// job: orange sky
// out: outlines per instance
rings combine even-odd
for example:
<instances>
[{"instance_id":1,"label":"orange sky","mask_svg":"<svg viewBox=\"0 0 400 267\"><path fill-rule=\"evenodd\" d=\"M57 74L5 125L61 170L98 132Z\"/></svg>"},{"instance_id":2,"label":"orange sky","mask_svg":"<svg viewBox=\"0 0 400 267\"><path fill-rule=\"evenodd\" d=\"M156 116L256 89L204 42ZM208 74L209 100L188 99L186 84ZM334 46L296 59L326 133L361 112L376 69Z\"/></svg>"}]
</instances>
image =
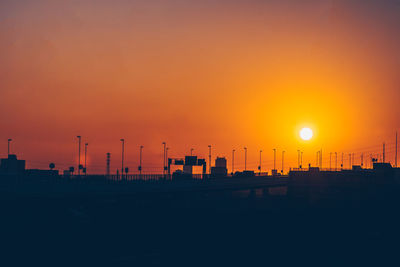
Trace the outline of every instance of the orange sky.
<instances>
[{"instance_id":1,"label":"orange sky","mask_svg":"<svg viewBox=\"0 0 400 267\"><path fill-rule=\"evenodd\" d=\"M138 166L139 145L144 145L144 172L158 172L162 166L162 142L167 141L171 156L181 157L193 147L200 156L206 157L209 143L213 146L213 155L227 156L229 168L232 149L236 149L236 168L241 169L244 164L243 146L248 147L248 169L256 169L258 162L258 150L263 149L263 167L272 168L273 147L287 152L287 167L297 166L297 149L304 150L304 163L315 163L315 152L322 147L325 166L329 160L329 152L379 153L382 141L388 142L388 160L394 160L394 132L400 128L399 110L400 28L400 6L391 1L258 1L138 1L81 1L53 1L1 1L0 6L0 139L1 156L6 156L8 138L13 138L12 151L27 160L29 168L47 168L49 162L55 162L58 168L63 169L75 164L77 155L77 135L83 135L83 142L89 142L89 171L103 173L105 169L105 153L112 152L112 171L120 166L120 138L126 138L127 165L134 171ZM299 141L298 132L302 126L310 126L315 132L315 138L308 142Z\"/></svg>"}]
</instances>

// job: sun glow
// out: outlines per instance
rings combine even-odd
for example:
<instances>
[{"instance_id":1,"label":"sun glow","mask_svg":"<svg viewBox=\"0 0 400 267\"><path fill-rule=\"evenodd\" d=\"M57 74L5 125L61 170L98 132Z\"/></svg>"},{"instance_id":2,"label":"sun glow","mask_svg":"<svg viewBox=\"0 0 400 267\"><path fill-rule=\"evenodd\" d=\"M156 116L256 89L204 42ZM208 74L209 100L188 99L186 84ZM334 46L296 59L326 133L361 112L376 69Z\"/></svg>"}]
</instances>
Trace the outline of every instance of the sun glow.
<instances>
[{"instance_id":1,"label":"sun glow","mask_svg":"<svg viewBox=\"0 0 400 267\"><path fill-rule=\"evenodd\" d=\"M309 128L302 128L300 131L300 135L301 139L305 140L306 141L310 140L313 136L313 131Z\"/></svg>"}]
</instances>

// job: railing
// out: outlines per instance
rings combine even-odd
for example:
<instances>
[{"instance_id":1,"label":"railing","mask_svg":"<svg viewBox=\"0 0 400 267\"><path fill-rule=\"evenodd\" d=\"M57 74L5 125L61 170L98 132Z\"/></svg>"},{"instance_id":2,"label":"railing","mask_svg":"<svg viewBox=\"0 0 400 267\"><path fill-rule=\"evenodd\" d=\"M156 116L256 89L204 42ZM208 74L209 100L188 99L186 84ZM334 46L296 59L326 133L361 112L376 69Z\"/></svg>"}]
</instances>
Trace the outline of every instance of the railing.
<instances>
[{"instance_id":1,"label":"railing","mask_svg":"<svg viewBox=\"0 0 400 267\"><path fill-rule=\"evenodd\" d=\"M74 184L89 183L98 183L102 184L113 183L119 183L153 181L170 181L174 179L179 180L203 180L223 178L223 177L214 177L208 174L178 175L174 176L171 174L142 174L106 175L102 174L96 175L97 174L67 175L34 175L16 174L12 175L2 176L0 180L0 184L19 183L19 182L36 184L39 183L49 184L68 183ZM268 172L254 173L254 177L266 177L270 178L283 177L287 177L284 175L278 174L274 176L268 176ZM242 178L246 179L252 176L245 176L229 174L225 177L230 179L237 178Z\"/></svg>"},{"instance_id":2,"label":"railing","mask_svg":"<svg viewBox=\"0 0 400 267\"><path fill-rule=\"evenodd\" d=\"M343 168L327 168L311 167L311 169L309 168L290 168L290 171L305 172L312 171L312 170L324 172L336 172L344 170L351 170L353 169Z\"/></svg>"}]
</instances>

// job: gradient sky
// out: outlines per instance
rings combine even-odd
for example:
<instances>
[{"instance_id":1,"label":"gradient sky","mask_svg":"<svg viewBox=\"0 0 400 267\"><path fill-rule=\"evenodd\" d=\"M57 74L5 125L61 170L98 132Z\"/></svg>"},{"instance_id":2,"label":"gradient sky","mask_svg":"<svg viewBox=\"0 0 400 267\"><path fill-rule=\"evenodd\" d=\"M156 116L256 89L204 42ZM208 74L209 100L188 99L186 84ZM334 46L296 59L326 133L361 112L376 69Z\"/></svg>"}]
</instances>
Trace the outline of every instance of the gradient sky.
<instances>
[{"instance_id":1,"label":"gradient sky","mask_svg":"<svg viewBox=\"0 0 400 267\"><path fill-rule=\"evenodd\" d=\"M394 132L400 128L400 52L400 1L376 0L312 1L276 0L185 1L181 0L45 1L13 1L1 0L0 5L0 141L0 155L5 156L7 151L7 138L13 138L12 152L27 160L29 168L46 168L51 161L63 170L77 161L77 135L83 135L83 142L89 142L89 171L103 173L105 169L105 153L112 152L112 171L120 166L120 138L126 138L127 165L133 170L138 166L139 145L144 145L144 172L160 171L162 166L162 142L167 141L172 157L181 157L193 147L198 155L207 157L208 145L213 145L213 155L227 156L229 167L232 148L236 149L236 165L239 170L244 164L243 146L248 146L248 169L255 169L258 164L258 151L262 148L265 168L272 168L273 147L287 152L287 165L294 167L297 163L297 149L304 150L304 163L315 163L315 152L322 147L325 166L329 160L329 152L379 153L382 141L388 142L389 161L394 159ZM299 141L298 132L302 126L310 126L315 132L315 138L308 142Z\"/></svg>"}]
</instances>

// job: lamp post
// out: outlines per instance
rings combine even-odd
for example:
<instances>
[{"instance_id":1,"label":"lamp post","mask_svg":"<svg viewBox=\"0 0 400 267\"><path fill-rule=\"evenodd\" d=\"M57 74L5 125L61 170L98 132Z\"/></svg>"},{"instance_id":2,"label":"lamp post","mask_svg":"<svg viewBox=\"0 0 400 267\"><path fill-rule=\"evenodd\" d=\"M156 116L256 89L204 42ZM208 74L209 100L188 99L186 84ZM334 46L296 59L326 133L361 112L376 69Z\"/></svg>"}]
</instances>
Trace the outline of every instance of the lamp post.
<instances>
[{"instance_id":1,"label":"lamp post","mask_svg":"<svg viewBox=\"0 0 400 267\"><path fill-rule=\"evenodd\" d=\"M337 171L337 169L338 157L337 152L335 152L335 171Z\"/></svg>"},{"instance_id":2,"label":"lamp post","mask_svg":"<svg viewBox=\"0 0 400 267\"><path fill-rule=\"evenodd\" d=\"M274 153L274 171L276 171L276 148L273 149Z\"/></svg>"},{"instance_id":3,"label":"lamp post","mask_svg":"<svg viewBox=\"0 0 400 267\"><path fill-rule=\"evenodd\" d=\"M125 143L125 139L120 139L120 140L122 143L121 161L121 179L123 179L124 167L124 157Z\"/></svg>"},{"instance_id":4,"label":"lamp post","mask_svg":"<svg viewBox=\"0 0 400 267\"><path fill-rule=\"evenodd\" d=\"M364 155L365 154L361 153L361 167L365 166L364 165Z\"/></svg>"},{"instance_id":5,"label":"lamp post","mask_svg":"<svg viewBox=\"0 0 400 267\"><path fill-rule=\"evenodd\" d=\"M320 159L319 161L320 167L321 170L323 166L323 160L322 147L320 150Z\"/></svg>"},{"instance_id":6,"label":"lamp post","mask_svg":"<svg viewBox=\"0 0 400 267\"><path fill-rule=\"evenodd\" d=\"M211 145L208 145L209 151L209 173L211 176Z\"/></svg>"},{"instance_id":7,"label":"lamp post","mask_svg":"<svg viewBox=\"0 0 400 267\"><path fill-rule=\"evenodd\" d=\"M301 151L301 169L303 165L303 151Z\"/></svg>"},{"instance_id":8,"label":"lamp post","mask_svg":"<svg viewBox=\"0 0 400 267\"><path fill-rule=\"evenodd\" d=\"M235 149L233 149L232 152L232 176L234 173L234 159Z\"/></svg>"},{"instance_id":9,"label":"lamp post","mask_svg":"<svg viewBox=\"0 0 400 267\"><path fill-rule=\"evenodd\" d=\"M282 151L282 168L281 172L283 175L284 171L284 157L285 151Z\"/></svg>"},{"instance_id":10,"label":"lamp post","mask_svg":"<svg viewBox=\"0 0 400 267\"><path fill-rule=\"evenodd\" d=\"M165 160L166 156L166 142L162 142L163 148L163 175L165 175L165 164L166 158Z\"/></svg>"},{"instance_id":11,"label":"lamp post","mask_svg":"<svg viewBox=\"0 0 400 267\"><path fill-rule=\"evenodd\" d=\"M300 150L297 150L298 154L298 168L300 169L301 168L300 163Z\"/></svg>"},{"instance_id":12,"label":"lamp post","mask_svg":"<svg viewBox=\"0 0 400 267\"><path fill-rule=\"evenodd\" d=\"M8 154L6 155L10 155L10 144L12 140L13 139L8 139Z\"/></svg>"},{"instance_id":13,"label":"lamp post","mask_svg":"<svg viewBox=\"0 0 400 267\"><path fill-rule=\"evenodd\" d=\"M351 153L349 153L349 168L352 169L351 157Z\"/></svg>"},{"instance_id":14,"label":"lamp post","mask_svg":"<svg viewBox=\"0 0 400 267\"><path fill-rule=\"evenodd\" d=\"M170 174L169 169L168 154L169 147L166 147L166 168L165 166L168 176Z\"/></svg>"},{"instance_id":15,"label":"lamp post","mask_svg":"<svg viewBox=\"0 0 400 267\"><path fill-rule=\"evenodd\" d=\"M85 150L84 161L85 175L86 177L87 173L87 151L88 143L85 143Z\"/></svg>"},{"instance_id":16,"label":"lamp post","mask_svg":"<svg viewBox=\"0 0 400 267\"><path fill-rule=\"evenodd\" d=\"M342 151L341 162L341 170L343 170L344 164L344 154Z\"/></svg>"},{"instance_id":17,"label":"lamp post","mask_svg":"<svg viewBox=\"0 0 400 267\"><path fill-rule=\"evenodd\" d=\"M247 168L247 147L244 147L245 153L245 167L244 169L246 172Z\"/></svg>"},{"instance_id":18,"label":"lamp post","mask_svg":"<svg viewBox=\"0 0 400 267\"><path fill-rule=\"evenodd\" d=\"M140 149L140 156L139 171L141 177L142 174L142 153L143 147L141 144Z\"/></svg>"},{"instance_id":19,"label":"lamp post","mask_svg":"<svg viewBox=\"0 0 400 267\"><path fill-rule=\"evenodd\" d=\"M78 176L80 176L81 158L81 136L77 136L78 140Z\"/></svg>"},{"instance_id":20,"label":"lamp post","mask_svg":"<svg viewBox=\"0 0 400 267\"><path fill-rule=\"evenodd\" d=\"M330 154L330 159L329 166L330 172L332 167L331 166L332 153L331 151Z\"/></svg>"},{"instance_id":21,"label":"lamp post","mask_svg":"<svg viewBox=\"0 0 400 267\"><path fill-rule=\"evenodd\" d=\"M262 150L260 150L259 154L260 152L259 159L259 167L258 167L260 175L261 175L262 163Z\"/></svg>"}]
</instances>

